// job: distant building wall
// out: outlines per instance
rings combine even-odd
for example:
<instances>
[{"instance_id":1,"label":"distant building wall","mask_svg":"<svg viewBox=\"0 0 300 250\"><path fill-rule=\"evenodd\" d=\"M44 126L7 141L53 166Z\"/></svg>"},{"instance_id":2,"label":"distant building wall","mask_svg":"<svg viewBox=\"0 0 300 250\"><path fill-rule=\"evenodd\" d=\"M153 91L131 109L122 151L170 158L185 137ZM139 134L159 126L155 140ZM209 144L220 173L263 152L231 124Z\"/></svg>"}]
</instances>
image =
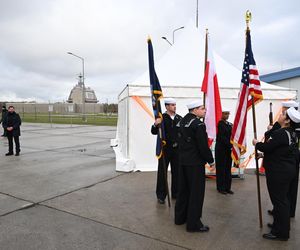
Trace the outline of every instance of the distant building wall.
<instances>
[{"instance_id":1,"label":"distant building wall","mask_svg":"<svg viewBox=\"0 0 300 250\"><path fill-rule=\"evenodd\" d=\"M297 99L300 100L300 67L296 67L296 68L287 69L259 76L261 80L270 84L295 90L297 90Z\"/></svg>"},{"instance_id":2,"label":"distant building wall","mask_svg":"<svg viewBox=\"0 0 300 250\"><path fill-rule=\"evenodd\" d=\"M6 103L6 107L12 105L14 106L17 113L48 113L49 111L49 106L53 108L51 112L56 113L62 114L73 113L82 113L83 109L83 105L81 104L59 103L49 103L51 104L43 103L44 104L38 103L8 103L10 102ZM103 107L107 104L87 103L85 105L85 113L89 113L94 114L107 112ZM114 109L110 110L112 111L108 110L108 112L114 112L116 110Z\"/></svg>"},{"instance_id":3,"label":"distant building wall","mask_svg":"<svg viewBox=\"0 0 300 250\"><path fill-rule=\"evenodd\" d=\"M293 77L295 78L286 79L277 81L270 83L278 86L279 86L297 90L297 96L298 102L300 99L300 77Z\"/></svg>"}]
</instances>

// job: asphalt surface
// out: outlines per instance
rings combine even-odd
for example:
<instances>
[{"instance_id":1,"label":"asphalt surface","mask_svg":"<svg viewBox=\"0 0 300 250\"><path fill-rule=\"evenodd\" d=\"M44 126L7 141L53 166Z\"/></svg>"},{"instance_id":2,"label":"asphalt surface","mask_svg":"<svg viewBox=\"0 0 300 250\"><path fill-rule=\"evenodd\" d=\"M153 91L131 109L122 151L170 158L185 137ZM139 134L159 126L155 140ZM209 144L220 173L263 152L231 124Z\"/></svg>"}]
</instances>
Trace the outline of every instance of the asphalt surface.
<instances>
[{"instance_id":1,"label":"asphalt surface","mask_svg":"<svg viewBox=\"0 0 300 250\"><path fill-rule=\"evenodd\" d=\"M206 193L202 221L210 227L209 233L187 233L184 226L174 226L174 200L170 209L167 205L160 205L156 202L155 193L156 172L121 173L115 171L115 160L113 151L110 147L110 139L115 137L116 127L81 126L38 124L22 124L21 156L4 156L8 147L6 138L0 137L0 249L195 249L300 249L300 202L295 218L291 220L290 240L286 242L270 241L262 238L262 234L269 231L266 225L272 218L265 212L272 207L266 190L265 177L260 177L264 227L260 230L258 219L256 181L253 170L249 170L244 179L234 179L232 187L235 195L222 195L216 192L214 179L206 179Z\"/></svg>"}]
</instances>

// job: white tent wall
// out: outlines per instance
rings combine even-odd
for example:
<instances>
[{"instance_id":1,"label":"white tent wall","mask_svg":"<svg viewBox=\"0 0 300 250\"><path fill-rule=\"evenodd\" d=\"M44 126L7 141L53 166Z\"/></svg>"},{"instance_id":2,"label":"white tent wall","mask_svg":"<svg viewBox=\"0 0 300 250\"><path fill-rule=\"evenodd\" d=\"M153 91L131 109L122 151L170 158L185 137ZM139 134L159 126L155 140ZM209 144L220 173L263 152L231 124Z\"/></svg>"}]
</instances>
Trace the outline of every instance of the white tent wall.
<instances>
[{"instance_id":1,"label":"white tent wall","mask_svg":"<svg viewBox=\"0 0 300 250\"><path fill-rule=\"evenodd\" d=\"M127 85L119 96L119 108L118 125L116 139L112 140L112 145L116 154L116 171L157 171L157 159L155 155L156 140L156 136L151 134L150 130L154 120L136 100L132 97L137 96L144 103L152 113L152 109L150 95L150 87L141 85ZM297 94L296 90L280 89L271 89L263 88L264 100L256 105L257 133L259 139L262 138L268 124L269 102L273 102L274 117L281 107L281 101L289 99L295 99ZM164 86L163 91L164 97L174 97L177 101L177 113L183 116L187 113L186 105L190 100L201 99L203 95L199 87L192 87ZM230 121L233 122L239 89L237 88L222 88L221 86L220 91L222 105L228 107L231 112ZM247 139L248 149L244 157L246 157L253 152L253 147L251 143L253 136L252 111L249 109L247 120ZM164 110L164 105L162 100L162 107ZM248 167L254 167L253 163Z\"/></svg>"}]
</instances>

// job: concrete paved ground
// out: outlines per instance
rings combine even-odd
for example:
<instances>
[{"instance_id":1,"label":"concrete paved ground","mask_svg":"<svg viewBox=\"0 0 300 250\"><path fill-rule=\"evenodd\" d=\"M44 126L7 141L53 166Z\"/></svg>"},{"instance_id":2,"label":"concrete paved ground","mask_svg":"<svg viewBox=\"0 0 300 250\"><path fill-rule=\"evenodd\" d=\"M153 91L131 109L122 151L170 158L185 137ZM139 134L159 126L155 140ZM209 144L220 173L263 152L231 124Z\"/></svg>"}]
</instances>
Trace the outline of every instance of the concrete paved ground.
<instances>
[{"instance_id":1,"label":"concrete paved ground","mask_svg":"<svg viewBox=\"0 0 300 250\"><path fill-rule=\"evenodd\" d=\"M262 239L261 234L268 231L266 223L272 221L265 211L271 207L266 190L264 176L261 179L264 228L259 230L257 211L256 181L252 171L245 175L245 180L234 179L233 184L234 195L224 196L216 192L214 180L207 179L206 194L203 215L203 222L211 227L209 233L187 233L184 226L175 226L173 222L174 214L174 201L170 210L167 205L158 205L155 198L155 189L156 173L116 173L113 150L109 146L109 139L115 137L115 127L78 126L38 124L22 124L21 156L4 157L7 150L7 142L5 138L0 138L0 249L300 249L300 206L291 224L291 239L287 242L274 242Z\"/></svg>"}]
</instances>

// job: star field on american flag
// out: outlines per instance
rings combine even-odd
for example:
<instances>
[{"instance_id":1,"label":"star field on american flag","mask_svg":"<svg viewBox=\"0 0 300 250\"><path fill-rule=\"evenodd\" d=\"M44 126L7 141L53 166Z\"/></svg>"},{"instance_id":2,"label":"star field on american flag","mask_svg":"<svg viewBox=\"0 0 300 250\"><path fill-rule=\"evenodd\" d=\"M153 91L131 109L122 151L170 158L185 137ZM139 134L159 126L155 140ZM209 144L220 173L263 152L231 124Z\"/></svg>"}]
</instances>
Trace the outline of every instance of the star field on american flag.
<instances>
[{"instance_id":1,"label":"star field on american flag","mask_svg":"<svg viewBox=\"0 0 300 250\"><path fill-rule=\"evenodd\" d=\"M247 53L245 56L244 66L243 69L242 79L241 81L248 86L249 86L249 57Z\"/></svg>"}]
</instances>

